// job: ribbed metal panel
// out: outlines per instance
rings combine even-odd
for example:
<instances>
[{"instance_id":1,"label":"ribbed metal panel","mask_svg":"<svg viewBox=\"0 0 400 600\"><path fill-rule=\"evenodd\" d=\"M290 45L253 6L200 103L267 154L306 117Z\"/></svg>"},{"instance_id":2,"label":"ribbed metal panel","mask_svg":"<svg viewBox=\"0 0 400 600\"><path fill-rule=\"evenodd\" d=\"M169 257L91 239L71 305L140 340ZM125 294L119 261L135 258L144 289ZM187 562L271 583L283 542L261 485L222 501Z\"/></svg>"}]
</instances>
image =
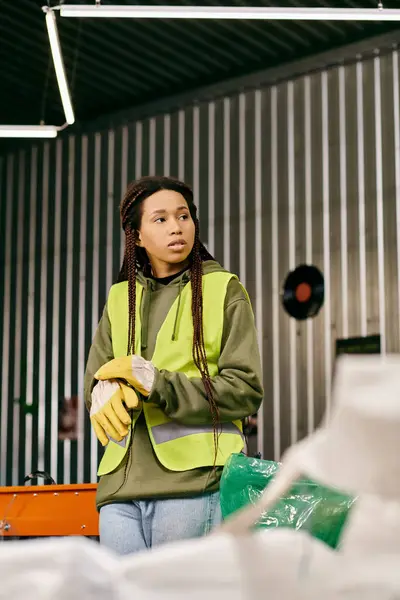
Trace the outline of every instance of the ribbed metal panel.
<instances>
[{"instance_id":1,"label":"ribbed metal panel","mask_svg":"<svg viewBox=\"0 0 400 600\"><path fill-rule=\"evenodd\" d=\"M399 63L397 50L390 55L310 75L270 88L245 92L107 131L61 139L1 159L0 167L1 331L1 426L0 485L17 483L34 468L48 469L59 482L94 481L100 449L90 429L82 399L83 375L87 353L111 283L118 273L123 245L119 224L118 205L128 180L150 173L176 175L193 184L198 201L203 241L225 267L239 274L252 297L263 361L265 394L259 443L265 457L278 459L284 449L313 430L329 405L335 338L381 333L383 352L398 352L400 327L400 152ZM306 261L322 269L326 283L326 303L318 318L297 324L281 309L281 285L289 270ZM58 403L63 397L80 396L80 428L78 441L58 441Z\"/></svg>"}]
</instances>

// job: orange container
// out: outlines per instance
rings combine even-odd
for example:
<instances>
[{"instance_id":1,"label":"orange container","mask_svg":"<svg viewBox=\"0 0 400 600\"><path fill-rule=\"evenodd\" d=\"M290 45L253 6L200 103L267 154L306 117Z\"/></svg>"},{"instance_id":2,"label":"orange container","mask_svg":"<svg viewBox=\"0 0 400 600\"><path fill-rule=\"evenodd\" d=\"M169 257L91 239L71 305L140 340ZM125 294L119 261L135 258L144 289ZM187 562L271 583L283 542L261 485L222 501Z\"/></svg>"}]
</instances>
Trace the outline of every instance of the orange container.
<instances>
[{"instance_id":1,"label":"orange container","mask_svg":"<svg viewBox=\"0 0 400 600\"><path fill-rule=\"evenodd\" d=\"M92 536L98 536L98 515L95 502L97 484L75 484L71 485L57 485L17 487L0 487L0 536L34 537L49 536L71 536L75 535Z\"/></svg>"}]
</instances>

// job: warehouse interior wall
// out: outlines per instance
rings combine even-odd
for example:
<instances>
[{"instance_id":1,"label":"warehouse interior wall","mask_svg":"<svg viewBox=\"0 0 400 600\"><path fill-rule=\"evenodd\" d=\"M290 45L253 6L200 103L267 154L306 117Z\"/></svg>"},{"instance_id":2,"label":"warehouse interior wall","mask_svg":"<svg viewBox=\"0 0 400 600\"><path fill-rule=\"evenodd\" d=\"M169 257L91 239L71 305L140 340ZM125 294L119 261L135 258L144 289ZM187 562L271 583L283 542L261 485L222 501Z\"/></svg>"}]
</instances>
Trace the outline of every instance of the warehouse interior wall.
<instances>
[{"instance_id":1,"label":"warehouse interior wall","mask_svg":"<svg viewBox=\"0 0 400 600\"><path fill-rule=\"evenodd\" d=\"M66 135L56 140L27 147L0 158L0 331L1 377L0 420L0 485L19 484L32 469L46 469L58 483L95 481L100 449L84 411L82 392L87 353L110 288L118 273L123 245L117 208L129 180L150 174L178 176L192 185L200 213L201 238L223 266L239 275L252 300L262 356L265 396L259 427L259 446L266 459L278 459L289 445L313 431L329 408L336 339L380 333L382 352L399 352L400 323L400 120L398 51L321 71L277 84L183 106L180 110L89 133ZM289 270L302 263L315 264L325 277L325 305L316 318L297 323L284 312L281 303L282 284ZM65 400L78 403L78 439L63 439L59 434L59 408Z\"/></svg>"}]
</instances>

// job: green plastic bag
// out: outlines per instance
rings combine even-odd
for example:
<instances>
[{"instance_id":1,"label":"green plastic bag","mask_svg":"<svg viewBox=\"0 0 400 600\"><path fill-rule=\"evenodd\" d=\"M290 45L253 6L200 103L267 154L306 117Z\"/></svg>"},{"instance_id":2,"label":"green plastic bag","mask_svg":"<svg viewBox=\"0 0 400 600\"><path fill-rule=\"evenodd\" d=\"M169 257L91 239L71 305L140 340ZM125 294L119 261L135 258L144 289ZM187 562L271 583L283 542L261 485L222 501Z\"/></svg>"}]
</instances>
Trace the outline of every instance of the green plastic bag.
<instances>
[{"instance_id":1,"label":"green plastic bag","mask_svg":"<svg viewBox=\"0 0 400 600\"><path fill-rule=\"evenodd\" d=\"M333 548L337 547L345 522L356 499L334 489L323 486L307 479L302 479L295 482L290 491L281 498L273 509L261 516L255 527L266 528L288 527L295 529L306 529L312 535ZM224 518L249 504L254 504L279 470L279 463L247 457L243 454L233 454L225 465L222 476L220 489L222 514Z\"/></svg>"}]
</instances>

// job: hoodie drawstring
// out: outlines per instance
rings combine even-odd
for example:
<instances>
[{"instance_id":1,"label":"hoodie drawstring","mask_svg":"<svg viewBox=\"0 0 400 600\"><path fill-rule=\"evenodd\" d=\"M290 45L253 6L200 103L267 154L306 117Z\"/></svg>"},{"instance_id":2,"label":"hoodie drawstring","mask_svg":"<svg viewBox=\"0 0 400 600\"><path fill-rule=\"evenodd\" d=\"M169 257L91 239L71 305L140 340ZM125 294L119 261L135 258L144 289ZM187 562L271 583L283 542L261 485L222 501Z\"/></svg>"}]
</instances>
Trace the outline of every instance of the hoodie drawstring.
<instances>
[{"instance_id":1,"label":"hoodie drawstring","mask_svg":"<svg viewBox=\"0 0 400 600\"><path fill-rule=\"evenodd\" d=\"M142 321L141 342L141 346L142 350L147 349L148 339L148 325L150 309L151 302L151 298L152 286L148 284L146 287L146 293L143 294L143 302L142 315L141 319Z\"/></svg>"},{"instance_id":2,"label":"hoodie drawstring","mask_svg":"<svg viewBox=\"0 0 400 600\"><path fill-rule=\"evenodd\" d=\"M176 341L178 332L178 321L180 308L181 300L181 294L184 286L182 278L179 284L178 301L177 308L175 316L174 325L173 331L171 339L172 341Z\"/></svg>"},{"instance_id":3,"label":"hoodie drawstring","mask_svg":"<svg viewBox=\"0 0 400 600\"><path fill-rule=\"evenodd\" d=\"M150 312L151 300L151 296L153 289L153 282L148 280L142 296L141 305L141 321L142 325L141 330L141 349L143 350L147 349L148 343L148 333ZM172 341L177 341L179 330L179 319L180 313L182 292L185 286L188 282L188 278L183 277L179 282L178 300L175 315L173 330L171 338Z\"/></svg>"}]
</instances>

